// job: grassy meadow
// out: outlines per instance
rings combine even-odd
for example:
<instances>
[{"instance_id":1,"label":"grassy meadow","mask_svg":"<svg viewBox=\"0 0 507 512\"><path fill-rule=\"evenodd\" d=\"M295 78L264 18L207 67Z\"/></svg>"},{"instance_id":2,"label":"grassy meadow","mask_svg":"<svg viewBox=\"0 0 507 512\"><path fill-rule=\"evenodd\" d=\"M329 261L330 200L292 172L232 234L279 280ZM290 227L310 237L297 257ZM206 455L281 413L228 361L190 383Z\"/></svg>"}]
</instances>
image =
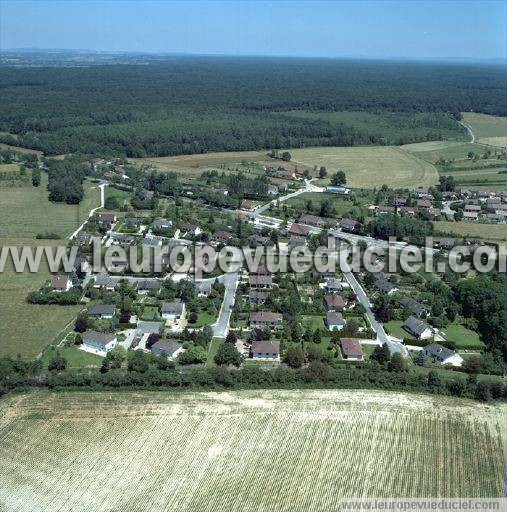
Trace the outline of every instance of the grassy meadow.
<instances>
[{"instance_id":1,"label":"grassy meadow","mask_svg":"<svg viewBox=\"0 0 507 512\"><path fill-rule=\"evenodd\" d=\"M312 167L316 165L326 167L328 171L328 178L319 182L323 184L329 183L330 176L334 170L344 170L347 176L347 184L353 187L364 188L378 188L385 184L394 188L414 187L414 185L429 186L438 183L438 174L436 168L431 164L393 146L366 146L362 147L318 147L290 149L292 161Z\"/></svg>"},{"instance_id":2,"label":"grassy meadow","mask_svg":"<svg viewBox=\"0 0 507 512\"><path fill-rule=\"evenodd\" d=\"M506 406L487 406L462 399L370 390L317 390L295 391L270 390L211 393L124 392L78 392L52 393L45 391L8 395L0 404L1 457L0 478L0 502L5 512L118 510L239 511L313 511L337 510L341 499L352 496L371 497L503 497ZM262 489L252 483L261 481Z\"/></svg>"},{"instance_id":3,"label":"grassy meadow","mask_svg":"<svg viewBox=\"0 0 507 512\"><path fill-rule=\"evenodd\" d=\"M0 188L0 203L3 207L0 222L0 246L26 246L48 245L53 246L67 243L66 237L88 217L90 209L100 204L100 190L87 182L85 198L79 206L48 202L46 186L47 177L43 172L41 187ZM32 305L25 301L27 294L37 289L49 276L49 271L45 266L36 273L16 273L9 258L3 273L0 274L0 314L1 326L0 355L15 355L19 353L28 357L36 356L80 310L80 306ZM36 233L54 232L61 236L63 240L35 240Z\"/></svg>"},{"instance_id":4,"label":"grassy meadow","mask_svg":"<svg viewBox=\"0 0 507 512\"><path fill-rule=\"evenodd\" d=\"M460 237L466 237L472 239L495 242L503 241L507 240L507 228L505 224L488 224L471 221L462 221L458 222L450 221L435 221L433 224L437 233L443 233L451 236Z\"/></svg>"},{"instance_id":5,"label":"grassy meadow","mask_svg":"<svg viewBox=\"0 0 507 512\"><path fill-rule=\"evenodd\" d=\"M507 147L507 117L495 116L484 114L468 112L463 112L463 122L470 126L477 140L477 142L498 147Z\"/></svg>"}]
</instances>

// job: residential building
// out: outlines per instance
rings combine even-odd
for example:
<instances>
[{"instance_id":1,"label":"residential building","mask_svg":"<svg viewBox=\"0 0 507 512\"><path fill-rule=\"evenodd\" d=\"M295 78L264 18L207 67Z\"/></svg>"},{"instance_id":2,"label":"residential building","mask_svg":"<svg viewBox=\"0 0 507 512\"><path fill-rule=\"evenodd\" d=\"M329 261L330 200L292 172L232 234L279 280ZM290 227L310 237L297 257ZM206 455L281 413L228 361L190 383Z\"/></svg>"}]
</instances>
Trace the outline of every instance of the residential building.
<instances>
[{"instance_id":1,"label":"residential building","mask_svg":"<svg viewBox=\"0 0 507 512\"><path fill-rule=\"evenodd\" d=\"M186 234L188 234L192 236L198 236L202 232L200 228L197 224L193 223L186 223L181 226L180 227L180 232Z\"/></svg>"},{"instance_id":2,"label":"residential building","mask_svg":"<svg viewBox=\"0 0 507 512\"><path fill-rule=\"evenodd\" d=\"M249 284L251 289L268 289L266 290L272 289L273 285L273 280L272 275L250 275L249 280Z\"/></svg>"},{"instance_id":3,"label":"residential building","mask_svg":"<svg viewBox=\"0 0 507 512\"><path fill-rule=\"evenodd\" d=\"M163 319L179 320L185 316L185 312L186 308L185 303L178 299L173 300L175 301L164 303L162 306L161 311L161 315Z\"/></svg>"},{"instance_id":4,"label":"residential building","mask_svg":"<svg viewBox=\"0 0 507 512\"><path fill-rule=\"evenodd\" d=\"M164 230L171 229L172 227L172 221L165 218L160 217L156 217L152 224L152 229L157 231L158 230Z\"/></svg>"},{"instance_id":5,"label":"residential building","mask_svg":"<svg viewBox=\"0 0 507 512\"><path fill-rule=\"evenodd\" d=\"M175 359L178 355L185 351L183 346L173 341L169 341L159 340L152 345L150 350L153 354L158 355L162 354L162 353L166 354L168 359L171 360Z\"/></svg>"},{"instance_id":6,"label":"residential building","mask_svg":"<svg viewBox=\"0 0 507 512\"><path fill-rule=\"evenodd\" d=\"M294 223L292 223L292 224L288 232L288 233L292 235L303 236L308 236L310 232L310 228L308 226L300 224Z\"/></svg>"},{"instance_id":7,"label":"residential building","mask_svg":"<svg viewBox=\"0 0 507 512\"><path fill-rule=\"evenodd\" d=\"M339 223L340 228L341 228L348 231L356 231L360 225L361 224L357 221L352 219L344 218Z\"/></svg>"},{"instance_id":8,"label":"residential building","mask_svg":"<svg viewBox=\"0 0 507 512\"><path fill-rule=\"evenodd\" d=\"M95 304L97 305L92 305L88 307L88 316L92 318L99 319L110 319L114 317L116 308L114 304Z\"/></svg>"},{"instance_id":9,"label":"residential building","mask_svg":"<svg viewBox=\"0 0 507 512\"><path fill-rule=\"evenodd\" d=\"M64 275L51 275L51 287L52 291L58 293L65 292L69 291L72 287L72 281L68 276Z\"/></svg>"},{"instance_id":10,"label":"residential building","mask_svg":"<svg viewBox=\"0 0 507 512\"><path fill-rule=\"evenodd\" d=\"M328 293L324 297L324 302L325 306L328 311L343 311L346 305L345 301L344 301L343 297L337 294Z\"/></svg>"},{"instance_id":11,"label":"residential building","mask_svg":"<svg viewBox=\"0 0 507 512\"><path fill-rule=\"evenodd\" d=\"M433 334L433 330L431 326L419 319L414 316L411 316L404 322L403 327L406 331L417 339L425 339L430 338Z\"/></svg>"},{"instance_id":12,"label":"residential building","mask_svg":"<svg viewBox=\"0 0 507 512\"><path fill-rule=\"evenodd\" d=\"M268 359L279 360L280 356L280 346L279 342L275 341L260 340L256 340L252 342L251 349L250 348L253 359Z\"/></svg>"},{"instance_id":13,"label":"residential building","mask_svg":"<svg viewBox=\"0 0 507 512\"><path fill-rule=\"evenodd\" d=\"M346 323L341 313L333 311L329 311L326 315L326 325L330 331L343 329Z\"/></svg>"},{"instance_id":14,"label":"residential building","mask_svg":"<svg viewBox=\"0 0 507 512\"><path fill-rule=\"evenodd\" d=\"M106 353L110 350L116 345L117 341L116 335L113 333L105 333L89 330L82 334L82 342L83 347L95 353Z\"/></svg>"},{"instance_id":15,"label":"residential building","mask_svg":"<svg viewBox=\"0 0 507 512\"><path fill-rule=\"evenodd\" d=\"M281 314L270 312L251 312L250 315L249 324L251 328L257 328L261 329L270 328L282 328L283 317Z\"/></svg>"},{"instance_id":16,"label":"residential building","mask_svg":"<svg viewBox=\"0 0 507 512\"><path fill-rule=\"evenodd\" d=\"M359 361L364 360L364 356L361 344L359 339L353 338L340 338L340 346L342 358L346 360Z\"/></svg>"},{"instance_id":17,"label":"residential building","mask_svg":"<svg viewBox=\"0 0 507 512\"><path fill-rule=\"evenodd\" d=\"M437 343L431 343L423 348L422 352L424 356L432 358L437 362L443 365L447 365L448 364L453 366L458 367L462 366L463 362L463 358L458 354L452 350L445 347Z\"/></svg>"}]
</instances>

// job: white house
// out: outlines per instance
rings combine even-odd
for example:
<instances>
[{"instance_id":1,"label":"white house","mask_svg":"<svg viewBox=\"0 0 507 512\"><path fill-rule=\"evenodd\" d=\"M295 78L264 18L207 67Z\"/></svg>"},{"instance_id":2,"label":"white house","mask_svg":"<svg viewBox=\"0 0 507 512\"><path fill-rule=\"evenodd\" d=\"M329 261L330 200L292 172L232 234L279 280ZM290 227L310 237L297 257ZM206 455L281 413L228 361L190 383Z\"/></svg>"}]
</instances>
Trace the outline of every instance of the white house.
<instances>
[{"instance_id":1,"label":"white house","mask_svg":"<svg viewBox=\"0 0 507 512\"><path fill-rule=\"evenodd\" d=\"M102 353L106 353L116 346L117 341L115 333L105 333L89 330L82 334L83 346L87 351L99 354Z\"/></svg>"},{"instance_id":2,"label":"white house","mask_svg":"<svg viewBox=\"0 0 507 512\"><path fill-rule=\"evenodd\" d=\"M463 358L458 354L452 350L445 347L437 343L432 343L423 348L423 352L424 356L432 358L439 363L443 365L447 364L458 367L463 365Z\"/></svg>"}]
</instances>

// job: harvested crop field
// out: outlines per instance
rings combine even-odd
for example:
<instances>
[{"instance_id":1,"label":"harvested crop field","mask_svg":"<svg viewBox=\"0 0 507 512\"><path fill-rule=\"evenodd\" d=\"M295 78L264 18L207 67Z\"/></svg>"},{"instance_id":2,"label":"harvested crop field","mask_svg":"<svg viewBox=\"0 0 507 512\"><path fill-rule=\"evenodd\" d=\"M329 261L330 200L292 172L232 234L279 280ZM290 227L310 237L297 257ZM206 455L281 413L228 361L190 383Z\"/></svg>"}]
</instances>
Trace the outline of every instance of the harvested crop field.
<instances>
[{"instance_id":1,"label":"harvested crop field","mask_svg":"<svg viewBox=\"0 0 507 512\"><path fill-rule=\"evenodd\" d=\"M475 402L432 396L369 391L286 391L275 390L210 393L118 392L36 392L5 397L0 403L0 510L5 511L153 511L334 511L343 497L429 496L494 497L503 495L504 448L506 407L483 405Z\"/></svg>"},{"instance_id":2,"label":"harvested crop field","mask_svg":"<svg viewBox=\"0 0 507 512\"><path fill-rule=\"evenodd\" d=\"M328 172L328 181L333 172L337 170L345 171L347 178L347 184L353 187L368 188L380 187L384 184L394 188L435 185L438 181L438 174L436 169L432 164L394 146L366 146L364 147L318 147L295 149L289 149L292 156L292 161L312 167L316 165L326 167Z\"/></svg>"}]
</instances>

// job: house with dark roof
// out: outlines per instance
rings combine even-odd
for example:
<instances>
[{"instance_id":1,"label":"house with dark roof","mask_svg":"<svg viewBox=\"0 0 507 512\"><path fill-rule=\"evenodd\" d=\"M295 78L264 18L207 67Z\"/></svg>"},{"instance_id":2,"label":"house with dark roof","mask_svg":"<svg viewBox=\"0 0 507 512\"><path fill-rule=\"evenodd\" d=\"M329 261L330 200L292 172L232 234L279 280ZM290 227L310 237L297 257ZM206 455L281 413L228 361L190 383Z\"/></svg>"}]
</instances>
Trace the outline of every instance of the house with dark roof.
<instances>
[{"instance_id":1,"label":"house with dark roof","mask_svg":"<svg viewBox=\"0 0 507 512\"><path fill-rule=\"evenodd\" d=\"M327 326L330 331L343 329L346 323L343 317L340 313L333 311L329 311L326 315L326 321L325 321Z\"/></svg>"},{"instance_id":2,"label":"house with dark roof","mask_svg":"<svg viewBox=\"0 0 507 512\"><path fill-rule=\"evenodd\" d=\"M414 316L411 316L404 322L403 327L406 331L417 339L425 339L430 338L433 334L433 330L431 326L419 319Z\"/></svg>"},{"instance_id":3,"label":"house with dark roof","mask_svg":"<svg viewBox=\"0 0 507 512\"><path fill-rule=\"evenodd\" d=\"M417 317L425 317L429 316L429 308L414 299L407 297L401 297L398 299L398 303L401 307L406 309L411 312L411 314Z\"/></svg>"},{"instance_id":4,"label":"house with dark roof","mask_svg":"<svg viewBox=\"0 0 507 512\"><path fill-rule=\"evenodd\" d=\"M134 236L130 234L114 232L110 234L110 238L112 246L113 245L131 245L135 242L135 238Z\"/></svg>"},{"instance_id":5,"label":"house with dark roof","mask_svg":"<svg viewBox=\"0 0 507 512\"><path fill-rule=\"evenodd\" d=\"M249 284L251 289L263 289L268 290L273 288L273 280L272 275L250 275L249 280Z\"/></svg>"},{"instance_id":6,"label":"house with dark roof","mask_svg":"<svg viewBox=\"0 0 507 512\"><path fill-rule=\"evenodd\" d=\"M172 227L172 221L165 218L160 217L156 217L152 224L152 229L157 231L158 230L164 230L171 229Z\"/></svg>"},{"instance_id":7,"label":"house with dark roof","mask_svg":"<svg viewBox=\"0 0 507 512\"><path fill-rule=\"evenodd\" d=\"M303 235L291 235L289 239L289 241L288 245L289 249L292 249L296 247L303 247L305 246L307 241L307 237Z\"/></svg>"},{"instance_id":8,"label":"house with dark roof","mask_svg":"<svg viewBox=\"0 0 507 512\"><path fill-rule=\"evenodd\" d=\"M324 287L328 292L333 293L340 292L343 290L343 286L341 282L336 279L330 279L325 282L325 286Z\"/></svg>"},{"instance_id":9,"label":"house with dark roof","mask_svg":"<svg viewBox=\"0 0 507 512\"><path fill-rule=\"evenodd\" d=\"M241 202L240 209L247 211L251 211L254 210L255 206L255 205L254 201L246 199Z\"/></svg>"},{"instance_id":10,"label":"house with dark roof","mask_svg":"<svg viewBox=\"0 0 507 512\"><path fill-rule=\"evenodd\" d=\"M163 319L169 319L178 320L184 317L186 308L185 303L180 300L182 299L176 299L171 302L167 302L162 305L161 311L161 315Z\"/></svg>"},{"instance_id":11,"label":"house with dark roof","mask_svg":"<svg viewBox=\"0 0 507 512\"><path fill-rule=\"evenodd\" d=\"M374 288L376 288L380 293L388 295L391 295L397 291L398 291L398 289L394 284L389 281L382 279L376 279L373 283Z\"/></svg>"},{"instance_id":12,"label":"house with dark roof","mask_svg":"<svg viewBox=\"0 0 507 512\"><path fill-rule=\"evenodd\" d=\"M86 332L82 334L82 346L89 351L95 353L106 353L110 350L115 346L117 342L116 335L113 333L104 333L91 330L87 330Z\"/></svg>"},{"instance_id":13,"label":"house with dark roof","mask_svg":"<svg viewBox=\"0 0 507 512\"><path fill-rule=\"evenodd\" d=\"M172 360L176 358L180 354L185 351L182 345L172 341L159 340L152 345L150 349L152 353L158 356L163 353L167 355L168 360Z\"/></svg>"},{"instance_id":14,"label":"house with dark roof","mask_svg":"<svg viewBox=\"0 0 507 512\"><path fill-rule=\"evenodd\" d=\"M283 321L283 317L280 313L266 312L250 312L249 322L250 328L257 328L261 329L270 328L281 328Z\"/></svg>"},{"instance_id":15,"label":"house with dark roof","mask_svg":"<svg viewBox=\"0 0 507 512\"><path fill-rule=\"evenodd\" d=\"M340 347L342 358L346 360L359 361L364 360L364 356L361 344L359 339L353 338L340 338Z\"/></svg>"},{"instance_id":16,"label":"house with dark roof","mask_svg":"<svg viewBox=\"0 0 507 512\"><path fill-rule=\"evenodd\" d=\"M94 288L100 289L108 291L114 291L117 284L117 279L111 277L106 274L100 274L95 277L93 285Z\"/></svg>"},{"instance_id":17,"label":"house with dark roof","mask_svg":"<svg viewBox=\"0 0 507 512\"><path fill-rule=\"evenodd\" d=\"M463 358L458 354L454 351L443 346L437 343L432 343L425 346L422 350L423 356L431 358L435 361L443 365L451 365L457 367L462 366L463 362Z\"/></svg>"},{"instance_id":18,"label":"house with dark roof","mask_svg":"<svg viewBox=\"0 0 507 512\"><path fill-rule=\"evenodd\" d=\"M361 224L357 221L353 219L343 218L339 223L340 228L341 228L347 231L356 231L360 225Z\"/></svg>"},{"instance_id":19,"label":"house with dark roof","mask_svg":"<svg viewBox=\"0 0 507 512\"><path fill-rule=\"evenodd\" d=\"M87 232L81 231L76 235L75 239L79 246L89 245L92 241L92 234L91 234Z\"/></svg>"},{"instance_id":20,"label":"house with dark roof","mask_svg":"<svg viewBox=\"0 0 507 512\"><path fill-rule=\"evenodd\" d=\"M255 290L250 290L248 294L248 300L251 302L258 304L264 304L267 299L269 295L269 292L265 291Z\"/></svg>"},{"instance_id":21,"label":"house with dark roof","mask_svg":"<svg viewBox=\"0 0 507 512\"><path fill-rule=\"evenodd\" d=\"M117 221L117 217L115 214L107 213L99 213L96 218L99 225L103 228L110 229Z\"/></svg>"},{"instance_id":22,"label":"house with dark roof","mask_svg":"<svg viewBox=\"0 0 507 512\"><path fill-rule=\"evenodd\" d=\"M315 227L321 227L325 224L325 220L322 218L318 216L307 214L301 214L298 220L299 223L309 225Z\"/></svg>"},{"instance_id":23,"label":"house with dark roof","mask_svg":"<svg viewBox=\"0 0 507 512\"><path fill-rule=\"evenodd\" d=\"M197 236L201 233L201 229L200 228L197 224L193 223L184 223L184 224L180 226L180 232L186 234L188 234L192 236Z\"/></svg>"},{"instance_id":24,"label":"house with dark roof","mask_svg":"<svg viewBox=\"0 0 507 512\"><path fill-rule=\"evenodd\" d=\"M231 232L223 230L218 230L213 233L213 234L211 238L213 241L226 243L231 241L233 239L233 235Z\"/></svg>"},{"instance_id":25,"label":"house with dark roof","mask_svg":"<svg viewBox=\"0 0 507 512\"><path fill-rule=\"evenodd\" d=\"M276 341L260 340L253 341L250 349L253 359L260 359L279 360L280 356L280 343Z\"/></svg>"},{"instance_id":26,"label":"house with dark roof","mask_svg":"<svg viewBox=\"0 0 507 512\"><path fill-rule=\"evenodd\" d=\"M101 319L111 319L115 314L115 309L116 311L115 305L111 304L95 304L97 305L92 305L88 307L88 316L92 318Z\"/></svg>"},{"instance_id":27,"label":"house with dark roof","mask_svg":"<svg viewBox=\"0 0 507 512\"><path fill-rule=\"evenodd\" d=\"M141 280L137 281L137 290L139 294L145 294L151 292L156 292L160 291L161 287L161 282L155 279L144 279L146 280Z\"/></svg>"}]
</instances>

